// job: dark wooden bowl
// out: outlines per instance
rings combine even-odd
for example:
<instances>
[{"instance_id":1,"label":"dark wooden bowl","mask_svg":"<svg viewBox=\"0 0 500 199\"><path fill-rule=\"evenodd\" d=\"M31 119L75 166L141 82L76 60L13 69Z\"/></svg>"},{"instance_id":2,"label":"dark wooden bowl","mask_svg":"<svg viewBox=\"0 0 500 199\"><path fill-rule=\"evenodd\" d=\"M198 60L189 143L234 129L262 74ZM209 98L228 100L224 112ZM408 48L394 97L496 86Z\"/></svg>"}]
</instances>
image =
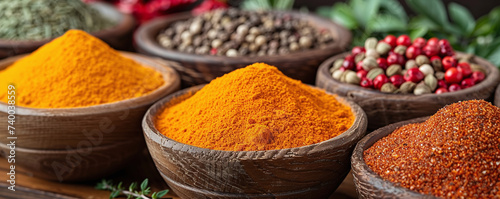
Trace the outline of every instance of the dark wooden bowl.
<instances>
[{"instance_id":1,"label":"dark wooden bowl","mask_svg":"<svg viewBox=\"0 0 500 199\"><path fill-rule=\"evenodd\" d=\"M496 90L495 99L495 100L494 104L499 107L500 107L500 85L498 85Z\"/></svg>"},{"instance_id":2,"label":"dark wooden bowl","mask_svg":"<svg viewBox=\"0 0 500 199\"><path fill-rule=\"evenodd\" d=\"M155 91L143 96L112 103L78 108L41 109L16 106L15 121L14 125L16 141L16 166L21 166L33 172L34 176L52 180L67 181L79 181L100 178L117 170L144 148L144 139L141 133L141 121L148 108L155 102L180 88L180 78L171 65L175 64L155 58L151 58L136 54L121 52L125 56L131 58L143 65L151 67L162 73L165 83ZM12 140L6 128L1 128L0 133L0 152L2 156L7 157L10 151L6 145ZM25 55L0 60L0 70L8 66ZM0 119L8 122L7 104L0 101Z\"/></svg>"},{"instance_id":3,"label":"dark wooden bowl","mask_svg":"<svg viewBox=\"0 0 500 199\"><path fill-rule=\"evenodd\" d=\"M359 141L355 148L351 159L352 171L356 188L359 198L363 199L366 198L376 199L389 198L403 198L407 199L414 198L438 198L434 196L422 194L397 185L389 181L384 179L368 167L363 158L363 152L370 147L376 142L382 138L388 135L398 128L411 123L422 123L430 117L423 117L388 125L369 134Z\"/></svg>"},{"instance_id":4,"label":"dark wooden bowl","mask_svg":"<svg viewBox=\"0 0 500 199\"><path fill-rule=\"evenodd\" d=\"M371 89L366 89L356 85L344 83L333 79L329 70L335 60L345 57L350 52L347 52L333 57L323 62L318 70L317 75L316 86L324 89L330 92L346 97L360 105L368 116L368 129L374 130L389 124L414 118L432 115L438 110L446 105L465 100L480 99L492 99L494 91L500 80L498 68L489 62L479 57L474 57L472 61L484 67L487 72L487 76L485 80L475 86L455 92L444 93L439 95L435 94L414 95L412 94L392 94L384 93ZM456 53L460 56L465 55L462 53Z\"/></svg>"},{"instance_id":5,"label":"dark wooden bowl","mask_svg":"<svg viewBox=\"0 0 500 199\"><path fill-rule=\"evenodd\" d=\"M315 74L319 64L329 57L341 52L346 49L351 40L351 34L348 30L329 20L310 14L295 12L286 12L298 18L310 21L314 26L324 28L331 32L335 41L323 49L316 49L284 55L253 57L241 56L243 57L232 57L189 54L163 48L156 40L157 34L174 22L192 17L191 13L184 13L156 19L141 26L134 35L134 39L138 52L155 56L181 63L182 67L175 69L181 73L182 83L183 87L191 86L208 83L213 79L239 68L258 62L263 62L277 67L287 76L312 84L314 84Z\"/></svg>"},{"instance_id":6,"label":"dark wooden bowl","mask_svg":"<svg viewBox=\"0 0 500 199\"><path fill-rule=\"evenodd\" d=\"M132 36L133 30L136 26L134 18L130 15L121 13L111 5L99 2L95 2L89 5L93 7L105 17L118 23L113 27L101 31L90 33L93 35L106 42L113 48L123 50L129 49L132 44ZM10 40L0 39L0 59L11 56L22 54L29 53L37 49L41 46L51 41L53 38L49 39L39 40Z\"/></svg>"},{"instance_id":7,"label":"dark wooden bowl","mask_svg":"<svg viewBox=\"0 0 500 199\"><path fill-rule=\"evenodd\" d=\"M183 198L316 198L326 198L332 194L348 173L350 168L349 159L354 145L364 134L366 130L366 116L360 107L354 103L343 98L337 97L340 102L351 107L356 118L352 127L337 137L315 144L301 147L277 150L259 151L226 151L205 149L177 142L161 134L155 127L155 117L158 112L191 96L203 86L201 85L183 90L170 95L158 102L149 109L143 121L144 136L149 150L157 168L164 179L177 195Z\"/></svg>"}]
</instances>

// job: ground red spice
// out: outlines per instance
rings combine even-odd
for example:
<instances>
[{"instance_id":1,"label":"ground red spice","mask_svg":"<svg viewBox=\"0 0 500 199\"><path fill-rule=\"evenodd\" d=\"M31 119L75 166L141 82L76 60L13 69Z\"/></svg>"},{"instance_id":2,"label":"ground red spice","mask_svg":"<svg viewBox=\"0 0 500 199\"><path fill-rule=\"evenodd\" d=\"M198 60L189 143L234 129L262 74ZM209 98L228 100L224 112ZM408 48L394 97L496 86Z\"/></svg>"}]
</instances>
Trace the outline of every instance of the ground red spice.
<instances>
[{"instance_id":1,"label":"ground red spice","mask_svg":"<svg viewBox=\"0 0 500 199\"><path fill-rule=\"evenodd\" d=\"M364 159L370 168L382 177L402 186L421 193L447 198L500 198L500 109L483 100L473 100L452 104L443 108L423 123L403 126L377 142L364 152Z\"/></svg>"}]
</instances>

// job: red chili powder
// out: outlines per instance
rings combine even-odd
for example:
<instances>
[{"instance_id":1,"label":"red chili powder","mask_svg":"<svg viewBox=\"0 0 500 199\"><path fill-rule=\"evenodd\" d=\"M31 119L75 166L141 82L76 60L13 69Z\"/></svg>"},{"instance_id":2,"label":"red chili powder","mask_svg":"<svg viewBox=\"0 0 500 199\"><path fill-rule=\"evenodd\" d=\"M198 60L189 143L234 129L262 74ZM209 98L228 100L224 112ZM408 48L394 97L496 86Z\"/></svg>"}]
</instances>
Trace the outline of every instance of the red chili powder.
<instances>
[{"instance_id":1,"label":"red chili powder","mask_svg":"<svg viewBox=\"0 0 500 199\"><path fill-rule=\"evenodd\" d=\"M378 141L368 149L364 151L364 159L370 168L385 179L412 190L425 194L429 194L446 198L500 198L500 109L483 100L472 100L451 104L441 109L426 121L418 124L410 124L402 127Z\"/></svg>"}]
</instances>

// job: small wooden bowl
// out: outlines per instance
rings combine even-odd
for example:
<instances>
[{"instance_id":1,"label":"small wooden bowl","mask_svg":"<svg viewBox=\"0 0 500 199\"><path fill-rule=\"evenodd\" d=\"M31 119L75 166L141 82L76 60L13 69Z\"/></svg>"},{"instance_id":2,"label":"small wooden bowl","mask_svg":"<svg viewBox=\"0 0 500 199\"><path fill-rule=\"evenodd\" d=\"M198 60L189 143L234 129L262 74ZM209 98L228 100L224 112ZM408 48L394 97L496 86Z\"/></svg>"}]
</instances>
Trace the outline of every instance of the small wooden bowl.
<instances>
[{"instance_id":1,"label":"small wooden bowl","mask_svg":"<svg viewBox=\"0 0 500 199\"><path fill-rule=\"evenodd\" d=\"M182 67L175 69L181 73L182 83L183 87L191 86L208 83L213 79L239 68L258 62L262 62L276 66L286 75L310 84L314 83L315 74L319 64L329 57L341 52L346 49L351 40L351 34L348 30L337 24L329 20L310 14L295 12L285 12L291 15L298 18L310 21L314 26L324 28L331 32L335 41L323 49L316 49L284 55L252 57L244 56L236 57L216 56L189 54L163 48L156 40L157 35L171 24L177 21L189 19L193 16L189 13L184 13L156 19L141 26L136 32L134 36L134 40L138 51L142 53L160 57L168 60L172 60L181 63Z\"/></svg>"},{"instance_id":2,"label":"small wooden bowl","mask_svg":"<svg viewBox=\"0 0 500 199\"><path fill-rule=\"evenodd\" d=\"M499 107L500 107L500 85L498 85L496 90L495 99L495 100L494 104Z\"/></svg>"},{"instance_id":3,"label":"small wooden bowl","mask_svg":"<svg viewBox=\"0 0 500 199\"><path fill-rule=\"evenodd\" d=\"M472 61L482 66L486 71L486 79L473 87L454 92L439 94L426 94L422 95L404 94L392 94L384 93L371 89L366 89L356 85L341 82L333 79L329 70L335 60L342 58L351 52L347 52L333 57L322 63L317 73L316 87L317 86L331 92L346 97L360 105L368 116L368 129L374 130L392 123L425 116L430 116L446 105L465 100L480 99L491 99L495 88L500 81L500 77L498 68L489 62L479 57L474 57ZM460 57L464 53L457 53Z\"/></svg>"},{"instance_id":4,"label":"small wooden bowl","mask_svg":"<svg viewBox=\"0 0 500 199\"><path fill-rule=\"evenodd\" d=\"M376 142L382 138L388 135L398 128L411 123L422 123L430 117L423 117L388 125L369 134L359 141L354 150L351 160L353 178L359 198L363 199L366 198L374 199L391 198L409 198L407 199L416 198L427 198L438 199L435 196L422 194L397 185L389 181L384 179L368 167L364 160L363 152L370 147Z\"/></svg>"},{"instance_id":5,"label":"small wooden bowl","mask_svg":"<svg viewBox=\"0 0 500 199\"><path fill-rule=\"evenodd\" d=\"M157 168L164 179L177 195L183 198L323 198L330 196L340 184L350 170L349 160L353 145L365 134L367 121L366 116L359 106L354 103L343 98L336 98L344 104L350 106L356 118L352 127L337 137L315 144L301 147L277 150L259 151L230 151L212 150L193 146L177 142L161 134L155 127L156 115L163 109L190 97L197 91L203 87L200 85L174 93L158 102L149 109L143 121L144 136L149 150Z\"/></svg>"},{"instance_id":6,"label":"small wooden bowl","mask_svg":"<svg viewBox=\"0 0 500 199\"><path fill-rule=\"evenodd\" d=\"M91 34L108 43L112 48L124 50L129 49L132 44L132 36L133 30L136 26L134 18L130 15L121 13L111 5L100 2L95 2L90 4L94 8L105 17L113 21L118 21L117 25L108 29L92 33ZM0 39L0 59L11 56L29 53L36 50L41 46L51 41L53 38L49 39L39 40L10 40Z\"/></svg>"},{"instance_id":7,"label":"small wooden bowl","mask_svg":"<svg viewBox=\"0 0 500 199\"><path fill-rule=\"evenodd\" d=\"M10 136L6 128L0 129L0 153L6 158L10 152L7 144L14 140L7 137L17 137L15 146L18 153L16 160L16 165L22 166L33 172L34 176L52 180L67 181L78 181L99 178L106 174L110 174L126 164L128 160L143 149L144 145L143 136L139 133L141 129L141 120L148 108L155 102L180 88L180 78L172 67L175 63L131 53L121 52L125 56L135 60L143 65L151 67L162 73L165 83L155 91L143 96L112 103L78 108L62 108L56 109L42 108L32 108L16 106L15 121L15 135ZM22 55L0 60L0 70L10 65L15 61L27 55ZM0 119L8 122L7 104L0 101ZM56 174L60 171L65 171L62 176Z\"/></svg>"}]
</instances>

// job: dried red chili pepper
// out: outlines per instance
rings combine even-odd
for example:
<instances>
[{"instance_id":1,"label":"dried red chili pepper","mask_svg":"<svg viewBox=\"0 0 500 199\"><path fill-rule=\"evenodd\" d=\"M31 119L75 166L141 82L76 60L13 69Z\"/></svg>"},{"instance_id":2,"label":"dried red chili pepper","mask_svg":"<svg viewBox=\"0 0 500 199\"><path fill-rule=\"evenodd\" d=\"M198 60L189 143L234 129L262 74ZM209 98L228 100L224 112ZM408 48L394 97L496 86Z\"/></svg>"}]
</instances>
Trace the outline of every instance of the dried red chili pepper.
<instances>
[{"instance_id":1,"label":"dried red chili pepper","mask_svg":"<svg viewBox=\"0 0 500 199\"><path fill-rule=\"evenodd\" d=\"M457 103L444 107L426 121L422 123L403 126L377 142L364 152L364 159L370 168L382 177L402 186L421 193L447 198L494 198L500 196L500 109L483 100L472 100Z\"/></svg>"}]
</instances>

